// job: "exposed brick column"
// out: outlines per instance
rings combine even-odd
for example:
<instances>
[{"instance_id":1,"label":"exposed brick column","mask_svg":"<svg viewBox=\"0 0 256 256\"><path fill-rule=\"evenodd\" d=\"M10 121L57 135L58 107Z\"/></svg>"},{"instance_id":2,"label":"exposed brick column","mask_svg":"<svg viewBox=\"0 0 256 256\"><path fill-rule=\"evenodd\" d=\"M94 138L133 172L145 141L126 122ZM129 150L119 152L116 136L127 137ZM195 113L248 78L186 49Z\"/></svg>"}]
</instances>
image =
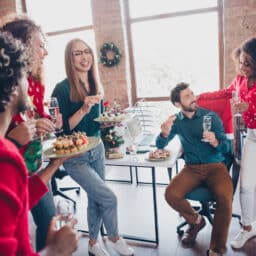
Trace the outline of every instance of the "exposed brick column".
<instances>
[{"instance_id":1,"label":"exposed brick column","mask_svg":"<svg viewBox=\"0 0 256 256\"><path fill-rule=\"evenodd\" d=\"M224 20L224 31L223 29L224 35L224 63L225 61L224 70L224 85L227 86L229 85L235 76L236 73L234 64L231 57L231 54L234 48L238 47L243 41L251 37L256 37L256 0L224 0L224 6L223 10Z\"/></svg>"},{"instance_id":2,"label":"exposed brick column","mask_svg":"<svg viewBox=\"0 0 256 256\"><path fill-rule=\"evenodd\" d=\"M0 21L2 17L10 13L12 13L16 12L16 5L15 0L0 0ZM1 25L1 21L0 22L0 26Z\"/></svg>"},{"instance_id":3,"label":"exposed brick column","mask_svg":"<svg viewBox=\"0 0 256 256\"><path fill-rule=\"evenodd\" d=\"M102 83L104 87L105 93L105 98L110 101L116 98L125 108L128 103L128 81L127 83L128 68L126 68L126 59L128 56L125 52L125 34L123 23L123 19L121 13L121 8L119 0L92 0L92 7L94 28L97 53L97 57L99 57L99 51L102 46L104 42L112 42L121 50L122 56L120 64L118 66L110 67L106 67L99 63L99 71Z\"/></svg>"}]
</instances>

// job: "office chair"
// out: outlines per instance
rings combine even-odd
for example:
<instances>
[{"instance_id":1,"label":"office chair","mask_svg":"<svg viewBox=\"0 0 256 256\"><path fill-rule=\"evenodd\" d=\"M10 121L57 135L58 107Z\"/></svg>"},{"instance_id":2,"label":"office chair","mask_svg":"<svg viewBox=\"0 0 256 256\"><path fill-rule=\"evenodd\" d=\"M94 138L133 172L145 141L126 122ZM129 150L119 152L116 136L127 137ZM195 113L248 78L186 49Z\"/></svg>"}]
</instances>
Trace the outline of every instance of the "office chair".
<instances>
[{"instance_id":1,"label":"office chair","mask_svg":"<svg viewBox=\"0 0 256 256\"><path fill-rule=\"evenodd\" d=\"M59 168L55 173L52 178L51 181L52 190L53 196L57 195L62 197L66 199L71 201L73 204L75 209L76 207L76 201L70 197L63 193L64 191L75 190L76 194L79 195L80 193L80 188L79 186L71 187L66 187L58 188L57 181L57 179L62 179L67 176L68 176L68 173L63 169L65 168Z\"/></svg>"}]
</instances>

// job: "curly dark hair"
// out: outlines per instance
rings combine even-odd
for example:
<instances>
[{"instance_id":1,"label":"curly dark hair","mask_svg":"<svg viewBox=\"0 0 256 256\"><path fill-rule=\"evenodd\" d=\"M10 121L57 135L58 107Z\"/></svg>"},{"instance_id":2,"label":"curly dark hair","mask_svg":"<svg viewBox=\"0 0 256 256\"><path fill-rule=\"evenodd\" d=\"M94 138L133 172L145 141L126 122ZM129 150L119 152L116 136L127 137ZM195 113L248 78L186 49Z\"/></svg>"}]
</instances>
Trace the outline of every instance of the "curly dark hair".
<instances>
[{"instance_id":1,"label":"curly dark hair","mask_svg":"<svg viewBox=\"0 0 256 256\"><path fill-rule=\"evenodd\" d=\"M180 82L182 83L179 83L171 90L170 99L173 105L175 105L175 103L179 103L180 101L180 95L181 91L182 91L188 88L189 86L189 84L184 82Z\"/></svg>"},{"instance_id":2,"label":"curly dark hair","mask_svg":"<svg viewBox=\"0 0 256 256\"><path fill-rule=\"evenodd\" d=\"M14 91L17 86L19 86L24 75L26 65L25 65L27 57L25 48L23 44L19 40L15 39L10 33L0 30L0 112L5 112L6 106L10 100L12 92Z\"/></svg>"}]
</instances>

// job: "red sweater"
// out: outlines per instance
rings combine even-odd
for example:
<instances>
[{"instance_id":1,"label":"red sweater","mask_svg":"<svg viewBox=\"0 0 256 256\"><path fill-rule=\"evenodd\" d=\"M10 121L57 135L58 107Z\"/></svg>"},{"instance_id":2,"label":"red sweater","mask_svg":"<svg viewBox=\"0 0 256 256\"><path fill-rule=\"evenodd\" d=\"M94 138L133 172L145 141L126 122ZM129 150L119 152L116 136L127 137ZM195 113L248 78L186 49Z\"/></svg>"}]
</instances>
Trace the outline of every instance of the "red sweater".
<instances>
[{"instance_id":1,"label":"red sweater","mask_svg":"<svg viewBox=\"0 0 256 256\"><path fill-rule=\"evenodd\" d=\"M29 207L33 207L48 189L36 174L28 178L28 173L23 159L15 145L13 145L10 141L0 137L0 217L0 256L24 256L39 255L33 251L30 242L28 229L29 225L28 220L28 215Z\"/></svg>"},{"instance_id":2,"label":"red sweater","mask_svg":"<svg viewBox=\"0 0 256 256\"><path fill-rule=\"evenodd\" d=\"M248 78L240 75L237 75L231 84L227 88L214 92L203 93L199 95L198 103L201 107L205 103L215 105L216 112L219 113L224 121L224 126L229 133L232 126L231 109L229 105L229 101L232 96L232 92L237 88L239 89L240 95L241 100L249 103L249 107L247 111L243 112L242 115L245 124L247 128L256 129L256 83L255 81L249 89L247 85L248 83ZM211 108L211 110L215 110Z\"/></svg>"}]
</instances>

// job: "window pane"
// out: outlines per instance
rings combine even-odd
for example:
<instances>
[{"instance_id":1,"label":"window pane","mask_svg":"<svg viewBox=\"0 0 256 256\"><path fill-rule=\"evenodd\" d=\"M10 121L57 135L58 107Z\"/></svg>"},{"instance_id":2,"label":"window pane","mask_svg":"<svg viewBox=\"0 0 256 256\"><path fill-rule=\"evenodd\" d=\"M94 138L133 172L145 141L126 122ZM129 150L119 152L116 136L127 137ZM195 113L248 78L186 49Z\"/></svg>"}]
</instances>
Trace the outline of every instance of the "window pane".
<instances>
[{"instance_id":1,"label":"window pane","mask_svg":"<svg viewBox=\"0 0 256 256\"><path fill-rule=\"evenodd\" d=\"M47 38L48 44L47 42L47 47L49 55L46 57L44 65L45 69L46 98L49 98L55 85L59 82L66 78L64 58L64 53L66 45L69 41L75 38L80 38L83 40L95 50L95 43L94 34L93 30L80 31L82 32L71 33L55 36L51 36Z\"/></svg>"},{"instance_id":2,"label":"window pane","mask_svg":"<svg viewBox=\"0 0 256 256\"><path fill-rule=\"evenodd\" d=\"M202 90L211 90L219 88L219 71L218 34L218 18L216 13L208 13L172 18L136 23L132 25L132 32L135 67L135 71L138 97L164 97L169 96L171 87L182 81L191 83L194 92L197 93Z\"/></svg>"},{"instance_id":3,"label":"window pane","mask_svg":"<svg viewBox=\"0 0 256 256\"><path fill-rule=\"evenodd\" d=\"M92 21L91 8L90 0L30 0L26 0L28 13L30 17L31 17L39 24L40 24L45 32L68 29L68 28L79 27L87 25L92 25Z\"/></svg>"},{"instance_id":4,"label":"window pane","mask_svg":"<svg viewBox=\"0 0 256 256\"><path fill-rule=\"evenodd\" d=\"M173 12L191 10L200 9L198 8L216 7L217 5L217 0L175 0L177 1L171 0L129 0L130 15L132 19L133 18L147 16L161 14L171 12Z\"/></svg>"}]
</instances>

